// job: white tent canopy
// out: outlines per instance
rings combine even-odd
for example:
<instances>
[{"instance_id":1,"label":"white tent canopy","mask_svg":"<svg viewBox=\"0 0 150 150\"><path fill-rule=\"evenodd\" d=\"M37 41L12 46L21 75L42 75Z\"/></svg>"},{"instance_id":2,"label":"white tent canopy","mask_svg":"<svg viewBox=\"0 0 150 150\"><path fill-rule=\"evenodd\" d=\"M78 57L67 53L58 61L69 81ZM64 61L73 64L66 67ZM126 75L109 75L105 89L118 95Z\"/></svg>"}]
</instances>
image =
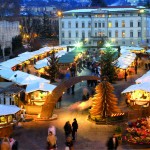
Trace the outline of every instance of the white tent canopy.
<instances>
[{"instance_id":1,"label":"white tent canopy","mask_svg":"<svg viewBox=\"0 0 150 150\"><path fill-rule=\"evenodd\" d=\"M149 71L143 75L143 76L139 78L134 82L139 83L150 82L150 71Z\"/></svg>"},{"instance_id":2,"label":"white tent canopy","mask_svg":"<svg viewBox=\"0 0 150 150\"><path fill-rule=\"evenodd\" d=\"M56 88L56 86L51 84L38 82L35 82L35 83L27 85L26 89L26 93L30 93L38 90L42 91L46 91L51 92Z\"/></svg>"},{"instance_id":3,"label":"white tent canopy","mask_svg":"<svg viewBox=\"0 0 150 150\"><path fill-rule=\"evenodd\" d=\"M130 52L126 53L128 52L124 53L115 61L114 60L114 65L119 68L124 69L128 68L128 65L129 67L132 63L132 61L133 63L136 57L136 54Z\"/></svg>"},{"instance_id":4,"label":"white tent canopy","mask_svg":"<svg viewBox=\"0 0 150 150\"><path fill-rule=\"evenodd\" d=\"M20 61L14 58L12 59L10 59L1 63L0 64L0 65L8 68L13 68L11 67L17 66L15 65L22 63Z\"/></svg>"},{"instance_id":5,"label":"white tent canopy","mask_svg":"<svg viewBox=\"0 0 150 150\"><path fill-rule=\"evenodd\" d=\"M10 69L1 69L0 72L0 77L4 78L5 79L10 80L11 77L14 73L15 72Z\"/></svg>"},{"instance_id":6,"label":"white tent canopy","mask_svg":"<svg viewBox=\"0 0 150 150\"><path fill-rule=\"evenodd\" d=\"M148 92L150 92L150 82L146 83L136 84L130 86L123 91L122 94L125 93L132 92L138 90L142 90Z\"/></svg>"},{"instance_id":7,"label":"white tent canopy","mask_svg":"<svg viewBox=\"0 0 150 150\"><path fill-rule=\"evenodd\" d=\"M19 85L26 85L36 82L44 82L49 83L50 81L40 77L38 77L34 75L19 71L14 71L14 73L10 78L10 80L14 82Z\"/></svg>"},{"instance_id":8,"label":"white tent canopy","mask_svg":"<svg viewBox=\"0 0 150 150\"><path fill-rule=\"evenodd\" d=\"M37 69L38 69L48 66L47 62L48 64L48 61L46 57L45 59L35 62L37 63L33 66ZM58 58L67 53L67 51L66 50L62 50L56 53L56 57L58 57Z\"/></svg>"},{"instance_id":9,"label":"white tent canopy","mask_svg":"<svg viewBox=\"0 0 150 150\"><path fill-rule=\"evenodd\" d=\"M7 115L15 114L16 113L21 110L20 108L14 105L4 105L0 104L0 116Z\"/></svg>"}]
</instances>

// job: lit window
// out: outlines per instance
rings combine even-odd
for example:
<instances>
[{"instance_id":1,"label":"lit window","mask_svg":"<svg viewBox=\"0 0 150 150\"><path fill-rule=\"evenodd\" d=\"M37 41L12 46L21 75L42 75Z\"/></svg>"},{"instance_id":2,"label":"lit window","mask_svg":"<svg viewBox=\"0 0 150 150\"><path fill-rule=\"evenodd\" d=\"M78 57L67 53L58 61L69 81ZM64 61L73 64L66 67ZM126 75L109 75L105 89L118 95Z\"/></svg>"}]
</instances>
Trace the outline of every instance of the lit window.
<instances>
[{"instance_id":1,"label":"lit window","mask_svg":"<svg viewBox=\"0 0 150 150\"><path fill-rule=\"evenodd\" d=\"M125 27L125 21L122 21L122 27Z\"/></svg>"},{"instance_id":2,"label":"lit window","mask_svg":"<svg viewBox=\"0 0 150 150\"><path fill-rule=\"evenodd\" d=\"M125 31L122 31L122 38L125 38Z\"/></svg>"},{"instance_id":3,"label":"lit window","mask_svg":"<svg viewBox=\"0 0 150 150\"><path fill-rule=\"evenodd\" d=\"M112 28L112 22L109 22L108 25L109 28Z\"/></svg>"}]
</instances>

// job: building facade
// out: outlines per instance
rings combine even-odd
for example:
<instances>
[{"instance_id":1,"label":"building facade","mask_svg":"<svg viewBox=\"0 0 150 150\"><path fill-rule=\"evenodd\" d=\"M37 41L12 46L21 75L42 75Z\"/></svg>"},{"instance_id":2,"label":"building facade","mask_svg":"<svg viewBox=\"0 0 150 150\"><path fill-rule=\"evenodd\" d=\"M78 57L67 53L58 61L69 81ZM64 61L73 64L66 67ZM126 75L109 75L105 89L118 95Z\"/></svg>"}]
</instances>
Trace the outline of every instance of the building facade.
<instances>
[{"instance_id":1,"label":"building facade","mask_svg":"<svg viewBox=\"0 0 150 150\"><path fill-rule=\"evenodd\" d=\"M150 42L150 9L146 9L142 7L137 8L135 7L106 7L108 8L90 9L84 9L72 10L64 12L63 12L61 16L59 16L59 44L61 45L65 44L66 45L72 45L80 41L84 41L85 44L89 46L97 46L101 41L106 39L115 45L132 45L149 44Z\"/></svg>"},{"instance_id":2,"label":"building facade","mask_svg":"<svg viewBox=\"0 0 150 150\"><path fill-rule=\"evenodd\" d=\"M12 38L20 34L19 23L18 21L11 22L7 21L0 21L0 44L1 48L3 51L3 58L4 56L4 49L9 47L12 48ZM12 52L13 51L9 52L12 53Z\"/></svg>"}]
</instances>

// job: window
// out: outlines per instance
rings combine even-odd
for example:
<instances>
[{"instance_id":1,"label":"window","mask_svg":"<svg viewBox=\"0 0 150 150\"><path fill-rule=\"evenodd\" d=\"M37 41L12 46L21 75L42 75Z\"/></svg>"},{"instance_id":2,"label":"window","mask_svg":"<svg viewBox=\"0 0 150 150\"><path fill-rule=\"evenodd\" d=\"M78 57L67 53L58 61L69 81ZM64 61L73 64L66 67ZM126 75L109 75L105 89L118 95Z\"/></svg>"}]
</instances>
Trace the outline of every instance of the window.
<instances>
[{"instance_id":1,"label":"window","mask_svg":"<svg viewBox=\"0 0 150 150\"><path fill-rule=\"evenodd\" d=\"M91 28L91 24L92 23L88 22L88 28Z\"/></svg>"},{"instance_id":2,"label":"window","mask_svg":"<svg viewBox=\"0 0 150 150\"><path fill-rule=\"evenodd\" d=\"M76 28L78 28L78 22L76 22Z\"/></svg>"},{"instance_id":3,"label":"window","mask_svg":"<svg viewBox=\"0 0 150 150\"><path fill-rule=\"evenodd\" d=\"M91 32L89 30L88 35L88 37L91 37Z\"/></svg>"},{"instance_id":4,"label":"window","mask_svg":"<svg viewBox=\"0 0 150 150\"><path fill-rule=\"evenodd\" d=\"M112 15L110 14L108 15L109 19Z\"/></svg>"},{"instance_id":5,"label":"window","mask_svg":"<svg viewBox=\"0 0 150 150\"><path fill-rule=\"evenodd\" d=\"M109 38L110 37L112 37L111 32L110 30L108 33Z\"/></svg>"},{"instance_id":6,"label":"window","mask_svg":"<svg viewBox=\"0 0 150 150\"><path fill-rule=\"evenodd\" d=\"M118 27L118 21L115 22L115 27Z\"/></svg>"},{"instance_id":7,"label":"window","mask_svg":"<svg viewBox=\"0 0 150 150\"><path fill-rule=\"evenodd\" d=\"M85 28L85 25L83 21L82 24L82 28Z\"/></svg>"},{"instance_id":8,"label":"window","mask_svg":"<svg viewBox=\"0 0 150 150\"><path fill-rule=\"evenodd\" d=\"M79 34L78 35L78 31L76 31L76 38L78 38Z\"/></svg>"},{"instance_id":9,"label":"window","mask_svg":"<svg viewBox=\"0 0 150 150\"><path fill-rule=\"evenodd\" d=\"M138 21L138 27L141 27L141 23L142 22Z\"/></svg>"},{"instance_id":10,"label":"window","mask_svg":"<svg viewBox=\"0 0 150 150\"><path fill-rule=\"evenodd\" d=\"M122 21L122 27L125 27L125 21Z\"/></svg>"},{"instance_id":11,"label":"window","mask_svg":"<svg viewBox=\"0 0 150 150\"><path fill-rule=\"evenodd\" d=\"M118 38L118 31L115 31L115 37Z\"/></svg>"},{"instance_id":12,"label":"window","mask_svg":"<svg viewBox=\"0 0 150 150\"><path fill-rule=\"evenodd\" d=\"M102 25L103 29L105 27L105 23L103 21Z\"/></svg>"},{"instance_id":13,"label":"window","mask_svg":"<svg viewBox=\"0 0 150 150\"><path fill-rule=\"evenodd\" d=\"M76 15L76 18L78 18L78 15Z\"/></svg>"},{"instance_id":14,"label":"window","mask_svg":"<svg viewBox=\"0 0 150 150\"><path fill-rule=\"evenodd\" d=\"M99 28L101 28L101 22L99 22L98 25Z\"/></svg>"},{"instance_id":15,"label":"window","mask_svg":"<svg viewBox=\"0 0 150 150\"><path fill-rule=\"evenodd\" d=\"M68 28L71 28L71 22L68 22Z\"/></svg>"},{"instance_id":16,"label":"window","mask_svg":"<svg viewBox=\"0 0 150 150\"><path fill-rule=\"evenodd\" d=\"M85 33L86 32L82 31L82 36L83 40L85 37Z\"/></svg>"},{"instance_id":17,"label":"window","mask_svg":"<svg viewBox=\"0 0 150 150\"><path fill-rule=\"evenodd\" d=\"M64 38L64 32L62 32L62 38Z\"/></svg>"},{"instance_id":18,"label":"window","mask_svg":"<svg viewBox=\"0 0 150 150\"><path fill-rule=\"evenodd\" d=\"M122 31L122 38L125 38L125 31Z\"/></svg>"},{"instance_id":19,"label":"window","mask_svg":"<svg viewBox=\"0 0 150 150\"><path fill-rule=\"evenodd\" d=\"M122 41L122 45L125 45L125 41Z\"/></svg>"},{"instance_id":20,"label":"window","mask_svg":"<svg viewBox=\"0 0 150 150\"><path fill-rule=\"evenodd\" d=\"M126 14L122 14L123 18L125 15Z\"/></svg>"},{"instance_id":21,"label":"window","mask_svg":"<svg viewBox=\"0 0 150 150\"><path fill-rule=\"evenodd\" d=\"M84 18L84 15L82 15L82 18Z\"/></svg>"},{"instance_id":22,"label":"window","mask_svg":"<svg viewBox=\"0 0 150 150\"><path fill-rule=\"evenodd\" d=\"M133 27L133 21L130 21L130 27Z\"/></svg>"},{"instance_id":23,"label":"window","mask_svg":"<svg viewBox=\"0 0 150 150\"><path fill-rule=\"evenodd\" d=\"M108 28L112 28L112 22L108 22Z\"/></svg>"},{"instance_id":24,"label":"window","mask_svg":"<svg viewBox=\"0 0 150 150\"><path fill-rule=\"evenodd\" d=\"M64 28L64 22L62 22L62 28Z\"/></svg>"},{"instance_id":25,"label":"window","mask_svg":"<svg viewBox=\"0 0 150 150\"><path fill-rule=\"evenodd\" d=\"M130 37L134 38L133 37L133 31L130 31Z\"/></svg>"},{"instance_id":26,"label":"window","mask_svg":"<svg viewBox=\"0 0 150 150\"><path fill-rule=\"evenodd\" d=\"M138 36L140 39L141 35L141 31L138 31Z\"/></svg>"},{"instance_id":27,"label":"window","mask_svg":"<svg viewBox=\"0 0 150 150\"><path fill-rule=\"evenodd\" d=\"M71 32L69 30L69 38L71 38Z\"/></svg>"},{"instance_id":28,"label":"window","mask_svg":"<svg viewBox=\"0 0 150 150\"><path fill-rule=\"evenodd\" d=\"M95 23L95 28L97 28L97 23Z\"/></svg>"}]
</instances>

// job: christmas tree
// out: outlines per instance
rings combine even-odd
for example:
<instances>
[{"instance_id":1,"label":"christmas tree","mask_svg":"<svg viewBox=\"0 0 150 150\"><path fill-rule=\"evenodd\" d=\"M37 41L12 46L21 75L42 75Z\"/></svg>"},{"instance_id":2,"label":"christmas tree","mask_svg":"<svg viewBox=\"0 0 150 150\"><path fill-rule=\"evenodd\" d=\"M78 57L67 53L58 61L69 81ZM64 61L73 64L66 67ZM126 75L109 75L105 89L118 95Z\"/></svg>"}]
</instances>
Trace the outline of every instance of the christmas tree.
<instances>
[{"instance_id":1,"label":"christmas tree","mask_svg":"<svg viewBox=\"0 0 150 150\"><path fill-rule=\"evenodd\" d=\"M55 80L58 74L59 69L58 66L58 57L55 56L55 52L54 49L48 58L47 57L48 63L49 68L47 69L44 70L49 74L49 75L51 83L54 82L55 82Z\"/></svg>"},{"instance_id":2,"label":"christmas tree","mask_svg":"<svg viewBox=\"0 0 150 150\"><path fill-rule=\"evenodd\" d=\"M108 81L104 79L100 84L99 82L99 86L98 84L95 89L96 91L96 93L92 99L93 103L92 101L92 106L90 110L90 118L93 120L105 120L105 119L113 114L121 113L121 111L117 105L118 104L118 100L114 93L112 92L114 92L114 88Z\"/></svg>"}]
</instances>

